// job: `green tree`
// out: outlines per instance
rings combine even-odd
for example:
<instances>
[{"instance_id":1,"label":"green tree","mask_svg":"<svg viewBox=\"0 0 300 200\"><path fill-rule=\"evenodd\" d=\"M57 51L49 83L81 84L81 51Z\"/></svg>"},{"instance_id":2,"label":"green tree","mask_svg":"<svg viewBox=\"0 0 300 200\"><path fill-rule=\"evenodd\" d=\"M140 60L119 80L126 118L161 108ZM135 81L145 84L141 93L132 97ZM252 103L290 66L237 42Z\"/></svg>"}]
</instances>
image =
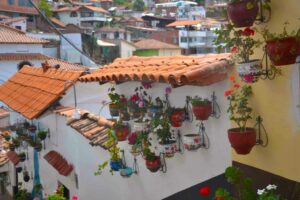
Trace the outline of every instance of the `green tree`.
<instances>
[{"instance_id":1,"label":"green tree","mask_svg":"<svg viewBox=\"0 0 300 200\"><path fill-rule=\"evenodd\" d=\"M40 0L39 4L39 8L43 13L44 11L44 14L48 17L52 17L53 15L53 13L52 13L50 5L48 4L46 0Z\"/></svg>"},{"instance_id":2,"label":"green tree","mask_svg":"<svg viewBox=\"0 0 300 200\"><path fill-rule=\"evenodd\" d=\"M145 4L143 0L135 0L133 4L133 10L138 11L144 11Z\"/></svg>"}]
</instances>

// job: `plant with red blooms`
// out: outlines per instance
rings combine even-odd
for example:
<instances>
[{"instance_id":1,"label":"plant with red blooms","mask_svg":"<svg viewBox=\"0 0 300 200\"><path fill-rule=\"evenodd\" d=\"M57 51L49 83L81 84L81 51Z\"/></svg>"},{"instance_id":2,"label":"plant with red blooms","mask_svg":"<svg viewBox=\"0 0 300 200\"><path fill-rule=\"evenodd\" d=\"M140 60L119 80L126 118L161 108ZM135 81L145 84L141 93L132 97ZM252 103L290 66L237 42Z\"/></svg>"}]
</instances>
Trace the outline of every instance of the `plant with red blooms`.
<instances>
[{"instance_id":1,"label":"plant with red blooms","mask_svg":"<svg viewBox=\"0 0 300 200\"><path fill-rule=\"evenodd\" d=\"M234 121L237 124L241 131L247 130L246 129L246 125L248 120L251 119L252 108L249 105L248 101L249 97L252 95L252 87L249 85L245 85L241 86L235 82L234 78L232 76L230 79L232 83L232 88L229 89L224 92L224 96L230 101L229 107L227 111L230 115L230 120Z\"/></svg>"},{"instance_id":2,"label":"plant with red blooms","mask_svg":"<svg viewBox=\"0 0 300 200\"><path fill-rule=\"evenodd\" d=\"M250 62L250 56L254 54L254 49L258 47L262 44L261 41L254 39L255 32L256 31L248 27L243 30L238 30L233 28L235 27L231 24L226 24L228 25L224 25L219 29L215 30L217 37L214 41L214 43L219 46L217 47L219 52L224 51L224 49L230 49L231 53L232 53L232 57L236 62L241 63L246 63Z\"/></svg>"},{"instance_id":3,"label":"plant with red blooms","mask_svg":"<svg viewBox=\"0 0 300 200\"><path fill-rule=\"evenodd\" d=\"M207 186L203 187L199 189L199 194L203 196L208 196L210 193L211 189Z\"/></svg>"}]
</instances>

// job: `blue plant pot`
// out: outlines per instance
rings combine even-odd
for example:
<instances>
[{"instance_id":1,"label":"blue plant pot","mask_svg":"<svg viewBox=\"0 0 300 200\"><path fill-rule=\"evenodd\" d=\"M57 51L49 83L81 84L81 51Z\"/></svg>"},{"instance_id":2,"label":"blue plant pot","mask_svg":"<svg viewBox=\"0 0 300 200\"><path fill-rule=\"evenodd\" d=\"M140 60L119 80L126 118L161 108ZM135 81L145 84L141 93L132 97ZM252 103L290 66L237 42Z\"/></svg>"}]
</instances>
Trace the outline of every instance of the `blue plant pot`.
<instances>
[{"instance_id":1,"label":"blue plant pot","mask_svg":"<svg viewBox=\"0 0 300 200\"><path fill-rule=\"evenodd\" d=\"M119 171L122 167L122 165L121 160L116 161L110 160L110 166L113 171Z\"/></svg>"},{"instance_id":2,"label":"blue plant pot","mask_svg":"<svg viewBox=\"0 0 300 200\"><path fill-rule=\"evenodd\" d=\"M153 113L151 114L156 114L160 112L161 110L161 108L157 106L152 106L148 108L148 112Z\"/></svg>"},{"instance_id":3,"label":"blue plant pot","mask_svg":"<svg viewBox=\"0 0 300 200\"><path fill-rule=\"evenodd\" d=\"M127 167L120 170L120 172L121 176L126 177L130 177L132 175L133 171L131 167Z\"/></svg>"}]
</instances>

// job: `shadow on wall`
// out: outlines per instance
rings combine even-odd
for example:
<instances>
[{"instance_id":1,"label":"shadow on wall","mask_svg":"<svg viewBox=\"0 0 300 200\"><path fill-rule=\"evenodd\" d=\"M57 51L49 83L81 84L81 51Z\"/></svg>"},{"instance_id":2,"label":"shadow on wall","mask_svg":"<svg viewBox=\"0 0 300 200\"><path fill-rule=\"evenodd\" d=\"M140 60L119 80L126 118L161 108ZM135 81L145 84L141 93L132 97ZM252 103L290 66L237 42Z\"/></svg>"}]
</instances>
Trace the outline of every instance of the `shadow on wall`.
<instances>
[{"instance_id":1,"label":"shadow on wall","mask_svg":"<svg viewBox=\"0 0 300 200\"><path fill-rule=\"evenodd\" d=\"M168 197L163 199L164 200L197 200L195 199L204 200L209 200L214 199L214 193L217 189L221 187L227 189L228 191L232 191L232 187L226 180L226 178L224 174L222 174L220 175L215 177L204 182L198 184L179 192L172 195ZM210 194L206 196L200 195L199 190L204 187L206 187L206 186L210 188Z\"/></svg>"}]
</instances>

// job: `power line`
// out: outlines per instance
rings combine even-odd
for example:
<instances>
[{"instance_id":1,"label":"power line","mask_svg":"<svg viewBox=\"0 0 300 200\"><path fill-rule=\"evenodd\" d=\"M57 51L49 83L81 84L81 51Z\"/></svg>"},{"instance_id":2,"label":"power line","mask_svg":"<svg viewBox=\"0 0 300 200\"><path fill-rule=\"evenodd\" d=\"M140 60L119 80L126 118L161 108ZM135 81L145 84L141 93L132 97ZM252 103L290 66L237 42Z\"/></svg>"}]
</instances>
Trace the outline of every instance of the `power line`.
<instances>
[{"instance_id":1,"label":"power line","mask_svg":"<svg viewBox=\"0 0 300 200\"><path fill-rule=\"evenodd\" d=\"M59 35L64 39L74 48L83 55L90 59L91 60L95 63L97 62L91 58L91 57L81 50L71 41L65 36L63 34L60 30L55 27L55 26L43 12L31 1L33 0L28 0L31 4L38 12L47 22L52 28L56 30Z\"/></svg>"}]
</instances>

